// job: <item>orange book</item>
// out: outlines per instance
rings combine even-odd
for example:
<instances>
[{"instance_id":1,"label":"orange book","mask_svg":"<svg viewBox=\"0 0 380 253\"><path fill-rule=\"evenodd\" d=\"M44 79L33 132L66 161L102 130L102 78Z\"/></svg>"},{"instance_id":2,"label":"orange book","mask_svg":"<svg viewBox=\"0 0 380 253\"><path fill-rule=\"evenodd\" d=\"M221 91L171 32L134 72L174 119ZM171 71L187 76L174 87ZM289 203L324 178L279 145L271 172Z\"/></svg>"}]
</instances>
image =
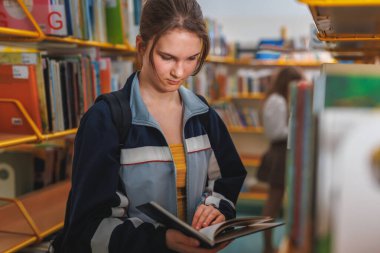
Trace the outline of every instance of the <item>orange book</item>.
<instances>
[{"instance_id":1,"label":"orange book","mask_svg":"<svg viewBox=\"0 0 380 253\"><path fill-rule=\"evenodd\" d=\"M101 94L107 93L111 92L111 59L109 58L101 58L99 62L100 64L100 90Z\"/></svg>"},{"instance_id":2,"label":"orange book","mask_svg":"<svg viewBox=\"0 0 380 253\"><path fill-rule=\"evenodd\" d=\"M20 101L41 132L42 130L41 117L39 107L36 72L34 65L0 65L0 98L5 98L16 99ZM23 134L30 134L34 132L21 112L14 103L8 103L0 102L0 132L4 133Z\"/></svg>"}]
</instances>

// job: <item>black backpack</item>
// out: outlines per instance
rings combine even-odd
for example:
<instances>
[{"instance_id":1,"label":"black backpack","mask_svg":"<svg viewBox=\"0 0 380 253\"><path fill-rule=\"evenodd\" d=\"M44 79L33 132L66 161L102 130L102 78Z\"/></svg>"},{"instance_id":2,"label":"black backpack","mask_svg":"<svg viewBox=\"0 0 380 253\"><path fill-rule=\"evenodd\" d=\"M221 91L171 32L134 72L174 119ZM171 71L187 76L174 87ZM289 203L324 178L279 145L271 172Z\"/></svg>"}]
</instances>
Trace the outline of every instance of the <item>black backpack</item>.
<instances>
[{"instance_id":1,"label":"black backpack","mask_svg":"<svg viewBox=\"0 0 380 253\"><path fill-rule=\"evenodd\" d=\"M110 93L103 94L97 97L95 103L102 100L106 101L109 106L111 113L113 122L117 129L119 137L119 143L120 147L123 147L132 123L132 116L129 99L122 90L118 90ZM208 124L209 122L208 117L208 113L201 116L201 121L205 128L207 133L209 128ZM203 96L196 94L208 107L209 105L207 101Z\"/></svg>"}]
</instances>

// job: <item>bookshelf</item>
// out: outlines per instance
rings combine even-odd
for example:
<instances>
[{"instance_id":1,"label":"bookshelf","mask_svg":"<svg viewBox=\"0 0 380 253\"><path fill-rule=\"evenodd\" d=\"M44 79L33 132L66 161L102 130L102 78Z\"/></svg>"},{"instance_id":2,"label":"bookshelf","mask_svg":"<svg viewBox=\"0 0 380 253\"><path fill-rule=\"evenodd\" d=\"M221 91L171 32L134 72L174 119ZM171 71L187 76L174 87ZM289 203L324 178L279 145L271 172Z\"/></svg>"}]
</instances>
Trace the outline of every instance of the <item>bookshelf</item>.
<instances>
[{"instance_id":1,"label":"bookshelf","mask_svg":"<svg viewBox=\"0 0 380 253\"><path fill-rule=\"evenodd\" d=\"M380 40L380 33L376 25L380 20L378 13L380 10L380 1L376 0L365 0L367 1L353 0L348 1L340 0L297 0L308 6L318 31L317 36L319 40L326 42L326 49L331 51L334 57L339 60L346 60L353 61L357 63L374 63L378 61Z\"/></svg>"},{"instance_id":2,"label":"bookshelf","mask_svg":"<svg viewBox=\"0 0 380 253\"><path fill-rule=\"evenodd\" d=\"M380 41L380 34L376 26L370 25L368 24L377 24L380 20L378 15L380 8L380 1L376 0L365 0L367 1L353 0L348 1L342 0L298 0L301 2L308 5L318 30L318 38L322 41L348 41L363 40Z\"/></svg>"},{"instance_id":3,"label":"bookshelf","mask_svg":"<svg viewBox=\"0 0 380 253\"><path fill-rule=\"evenodd\" d=\"M9 147L20 144L31 143L45 141L66 136L71 135L76 133L77 129L71 129L64 131L56 132L54 133L42 134L37 127L35 122L32 120L27 111L24 107L18 100L12 99L0 99L0 103L14 103L23 116L26 120L31 129L33 130L34 134L26 135L18 134L0 133L0 148L4 148Z\"/></svg>"},{"instance_id":4,"label":"bookshelf","mask_svg":"<svg viewBox=\"0 0 380 253\"><path fill-rule=\"evenodd\" d=\"M99 65L98 74L105 64L101 60L107 58L113 61L116 70L129 75L133 64L123 65L117 61L133 62L136 51L129 42L128 35L133 36L136 27L128 27L130 34L126 35L123 25L123 16L121 22L123 41L111 43L109 38L101 40L72 35L52 35L41 28L36 10L31 10L24 0L16 0L11 3L11 8L17 8L18 14L25 16L24 21L30 25L28 29L12 27L10 19L5 15L6 11L0 8L0 63L7 65L42 65L43 57L53 55L54 60L61 58L56 52L83 56L77 61L81 70L78 80L81 85L85 83L94 85L98 82L95 73L90 75L83 69L87 67L95 69L95 64L90 61L84 63L84 58L89 57ZM3 197L9 193L7 191L0 193L0 252L15 252L27 246L38 242L62 228L66 206L66 202L70 188L70 182L66 180L51 184L40 189L14 197ZM41 119L35 117L30 112L29 106L25 104L25 100L4 98L0 98L0 105L2 109L11 108L23 122L28 131L21 133L0 129L0 151L11 152L18 149L22 150L26 144L40 144L35 147L28 145L30 149L51 145L51 140L59 146L64 142L63 137L73 137L77 131L78 116L77 122L59 129L41 127L42 115L41 111ZM44 84L44 80L50 80L36 66L36 73L40 72L42 76L36 77L38 85L39 109L43 106L47 108L48 104L43 105L40 90ZM74 93L79 105L73 105L81 109L72 110L82 114L92 103L93 99L84 102L84 98ZM122 9L127 1L119 0L113 3L119 3ZM82 11L83 5L76 10L77 14ZM17 55L17 57L9 57L5 54ZM94 98L97 94L94 90L92 94ZM56 93L52 97L60 97ZM36 8L42 13L43 9ZM120 15L127 15L124 11ZM69 1L74 4L78 1ZM103 5L107 1L101 1ZM121 74L120 79L125 78Z\"/></svg>"},{"instance_id":5,"label":"bookshelf","mask_svg":"<svg viewBox=\"0 0 380 253\"><path fill-rule=\"evenodd\" d=\"M283 67L292 66L298 67L309 73L313 76L319 72L319 69L323 61L311 60L296 60L289 58L281 58L277 60L235 59L230 56L210 56L207 58L206 69L210 66L211 72L215 70L214 79L208 79L207 85L213 84L204 89L201 84L200 88L195 85L193 87L194 91L208 97L210 103L217 111L221 108L229 115L236 114L236 110L241 110L235 118L240 118L242 114L243 108L250 108L259 112L263 101L265 98L265 91L270 79L274 72ZM257 113L257 125L252 125L247 118L245 123L240 120L226 119L222 116L222 118L226 124L237 149L248 172L247 180L244 189L255 191L253 192L242 192L240 198L246 200L263 200L267 195L266 191L256 194L257 189L250 185L254 183L258 188L262 183L257 181L256 176L257 169L260 164L260 158L265 151L269 148L269 142L264 135L263 127L260 122L260 117ZM241 69L245 70L252 73L253 78L262 79L264 81L252 82L261 85L254 87L253 86L240 90L237 88L240 77L234 78ZM230 105L234 105L233 113L223 105ZM215 96L209 89L214 89L218 90L219 94ZM216 70L221 66L222 70ZM208 73L207 77L213 75ZM248 83L246 78L244 84ZM336 62L332 60L329 62Z\"/></svg>"}]
</instances>

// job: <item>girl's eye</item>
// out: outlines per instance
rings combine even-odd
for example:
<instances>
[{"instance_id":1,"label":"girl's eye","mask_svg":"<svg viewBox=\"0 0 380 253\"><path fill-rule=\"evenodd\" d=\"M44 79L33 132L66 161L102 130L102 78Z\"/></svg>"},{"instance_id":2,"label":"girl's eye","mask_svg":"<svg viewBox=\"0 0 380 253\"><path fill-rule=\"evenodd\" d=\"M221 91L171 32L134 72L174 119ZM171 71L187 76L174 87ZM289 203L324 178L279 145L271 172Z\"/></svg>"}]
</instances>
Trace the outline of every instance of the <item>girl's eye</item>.
<instances>
[{"instance_id":1,"label":"girl's eye","mask_svg":"<svg viewBox=\"0 0 380 253\"><path fill-rule=\"evenodd\" d=\"M161 55L161 58L164 60L172 60L172 57L164 55Z\"/></svg>"},{"instance_id":2,"label":"girl's eye","mask_svg":"<svg viewBox=\"0 0 380 253\"><path fill-rule=\"evenodd\" d=\"M189 61L193 61L197 59L197 56L193 56L188 58Z\"/></svg>"}]
</instances>

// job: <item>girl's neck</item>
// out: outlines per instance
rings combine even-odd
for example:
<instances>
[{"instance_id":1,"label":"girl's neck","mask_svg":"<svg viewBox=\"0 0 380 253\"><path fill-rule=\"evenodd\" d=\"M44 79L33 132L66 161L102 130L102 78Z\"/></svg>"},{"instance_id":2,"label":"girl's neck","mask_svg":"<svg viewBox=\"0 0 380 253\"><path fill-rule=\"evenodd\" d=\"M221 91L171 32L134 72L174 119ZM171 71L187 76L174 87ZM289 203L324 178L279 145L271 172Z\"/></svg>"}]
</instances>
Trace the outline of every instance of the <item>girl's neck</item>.
<instances>
[{"instance_id":1,"label":"girl's neck","mask_svg":"<svg viewBox=\"0 0 380 253\"><path fill-rule=\"evenodd\" d=\"M180 105L182 104L181 98L178 90L171 92L163 92L159 90L152 84L151 84L140 75L139 86L140 84L140 92L143 100L145 104L150 105L159 104L160 106L171 105L175 104Z\"/></svg>"}]
</instances>

